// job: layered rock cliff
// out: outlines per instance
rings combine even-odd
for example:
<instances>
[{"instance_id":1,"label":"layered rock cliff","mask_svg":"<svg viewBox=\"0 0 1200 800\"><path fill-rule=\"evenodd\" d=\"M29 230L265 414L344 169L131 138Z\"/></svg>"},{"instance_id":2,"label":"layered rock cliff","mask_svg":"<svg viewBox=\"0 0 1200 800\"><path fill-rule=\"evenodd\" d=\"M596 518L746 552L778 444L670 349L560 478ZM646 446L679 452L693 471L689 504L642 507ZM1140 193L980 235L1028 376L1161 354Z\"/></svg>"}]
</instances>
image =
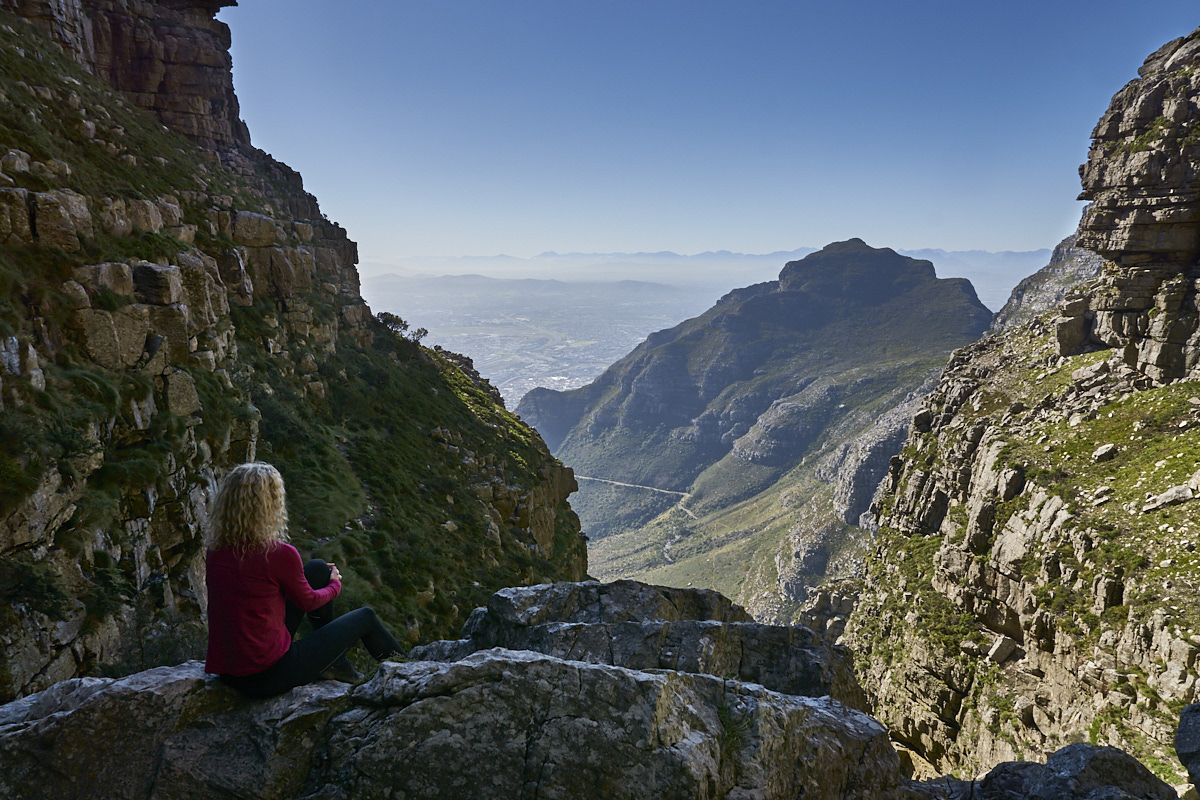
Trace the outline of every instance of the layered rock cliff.
<instances>
[{"instance_id":1,"label":"layered rock cliff","mask_svg":"<svg viewBox=\"0 0 1200 800\"><path fill-rule=\"evenodd\" d=\"M1081 170L1088 206L1076 243L1105 257L1099 279L1074 287L1058 310L958 351L920 412L877 502L880 535L844 639L859 651L859 677L891 734L932 771L978 772L1001 760L1046 753L1068 741L1116 744L1135 753L1164 777L1185 779L1170 753L1177 711L1196 698L1200 594L1194 498L1200 495L1200 389L1195 382L1200 201L1196 194L1193 126L1200 115L1200 31L1169 44L1147 59L1138 78L1121 90L1096 128L1088 163ZM838 589L843 608L854 586Z\"/></svg>"},{"instance_id":2,"label":"layered rock cliff","mask_svg":"<svg viewBox=\"0 0 1200 800\"><path fill-rule=\"evenodd\" d=\"M221 2L30 2L0 14L0 511L0 699L12 698L80 674L117 673L203 654L204 566L200 536L207 502L224 470L255 457L277 463L288 483L292 538L302 550L337 562L346 576L346 603L370 603L411 642L456 630L468 611L501 586L584 576L587 550L566 500L575 482L534 433L497 403L484 380L376 320L359 294L356 244L322 213L297 173L248 145L232 91L226 27L211 18Z\"/></svg>"},{"instance_id":3,"label":"layered rock cliff","mask_svg":"<svg viewBox=\"0 0 1200 800\"><path fill-rule=\"evenodd\" d=\"M213 17L223 7L238 5L236 0L52 0L0 0L0 6L30 20L88 71L122 93L132 103L155 114L167 126L209 150L251 145L249 133L239 114L239 107L233 84L230 53L231 35L228 26Z\"/></svg>"},{"instance_id":4,"label":"layered rock cliff","mask_svg":"<svg viewBox=\"0 0 1200 800\"><path fill-rule=\"evenodd\" d=\"M758 619L785 621L808 587L827 577L854 573L861 558L863 536L858 524L892 455L899 449L917 397L951 350L976 339L992 320L967 281L938 279L930 262L910 259L856 240L832 244L784 267L778 280L733 291L701 316L651 336L589 386L568 392L533 390L523 400L517 411L542 432L561 458L586 478L574 503L591 538L592 567L600 577L636 576L673 584L717 587L746 605Z\"/></svg>"}]
</instances>

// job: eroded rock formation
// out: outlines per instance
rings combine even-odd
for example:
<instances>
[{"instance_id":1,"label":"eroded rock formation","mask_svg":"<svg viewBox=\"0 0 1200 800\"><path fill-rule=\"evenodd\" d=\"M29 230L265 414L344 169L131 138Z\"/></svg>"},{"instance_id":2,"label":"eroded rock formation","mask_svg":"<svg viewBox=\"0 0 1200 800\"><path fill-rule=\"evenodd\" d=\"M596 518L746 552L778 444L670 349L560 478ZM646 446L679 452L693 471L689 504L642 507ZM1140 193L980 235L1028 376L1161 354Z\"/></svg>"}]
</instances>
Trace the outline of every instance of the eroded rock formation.
<instances>
[{"instance_id":1,"label":"eroded rock formation","mask_svg":"<svg viewBox=\"0 0 1200 800\"><path fill-rule=\"evenodd\" d=\"M710 674L708 670L645 669L622 659L565 658L495 647L447 662L384 663L372 679L356 688L330 682L299 688L275 700L249 703L202 674L198 661L119 679L75 679L0 709L0 791L14 799L70 793L83 784L94 794L117 798L174 798L231 795L270 798L316 797L503 798L563 797L630 798L914 798L930 795L907 793L898 758L878 722L827 697L797 696ZM513 622L589 627L584 639L603 639L615 626L661 624L747 625L745 612L713 592L692 592L628 583L612 586L586 583L507 590L493 597L488 614ZM781 664L791 656L789 647L777 645L770 658Z\"/></svg>"},{"instance_id":2,"label":"eroded rock formation","mask_svg":"<svg viewBox=\"0 0 1200 800\"><path fill-rule=\"evenodd\" d=\"M1091 201L1081 221L1078 244L1109 259L1099 285L1065 308L1058 324L1061 353L1074 354L1090 342L1121 350L1124 362L1159 381L1195 375L1200 359L1196 296L1197 258L1200 253L1200 195L1197 191L1197 168L1200 158L1200 74L1200 31L1166 44L1148 58L1135 78L1114 97L1111 105L1094 130L1088 163L1081 167L1083 198Z\"/></svg>"}]
</instances>

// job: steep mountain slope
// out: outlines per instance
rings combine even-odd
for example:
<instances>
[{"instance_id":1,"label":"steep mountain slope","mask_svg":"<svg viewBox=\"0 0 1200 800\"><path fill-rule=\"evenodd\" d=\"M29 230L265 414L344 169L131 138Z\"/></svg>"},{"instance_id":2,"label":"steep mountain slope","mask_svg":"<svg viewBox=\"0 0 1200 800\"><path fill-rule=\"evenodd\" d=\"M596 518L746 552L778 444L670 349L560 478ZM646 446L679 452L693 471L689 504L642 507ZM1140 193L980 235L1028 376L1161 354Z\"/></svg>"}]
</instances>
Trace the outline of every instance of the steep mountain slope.
<instances>
[{"instance_id":1,"label":"steep mountain slope","mask_svg":"<svg viewBox=\"0 0 1200 800\"><path fill-rule=\"evenodd\" d=\"M1100 273L1104 259L1094 253L1077 246L1078 232L1066 238L1056 246L1047 265L1021 281L1013 290L1007 302L997 313L992 325L992 330L998 332L1028 324L1035 318L1057 309L1068 293L1083 283L1097 277Z\"/></svg>"},{"instance_id":2,"label":"steep mountain slope","mask_svg":"<svg viewBox=\"0 0 1200 800\"><path fill-rule=\"evenodd\" d=\"M775 615L800 596L814 577L847 569L859 552L854 527L903 432L906 416L886 413L914 393L954 348L974 340L988 326L991 316L965 280L937 280L931 263L912 260L856 239L831 245L783 268L779 280L732 291L701 316L654 334L589 386L569 392L531 390L517 412L536 427L559 456L586 478L574 503L591 538L593 571L604 577L636 575L675 585L708 585L735 596L757 615Z\"/></svg>"},{"instance_id":3,"label":"steep mountain slope","mask_svg":"<svg viewBox=\"0 0 1200 800\"><path fill-rule=\"evenodd\" d=\"M1056 316L1044 316L959 351L914 420L912 433L892 467L881 502L878 547L845 635L860 655L860 677L893 736L939 770L979 771L1002 759L1043 755L1062 743L1084 739L1123 746L1175 783L1184 777L1170 753L1179 709L1196 699L1200 614L1195 498L1200 495L1200 332L1197 312L1200 242L1200 202L1195 189L1200 150L1200 29L1150 55L1137 78L1119 92L1097 127L1083 176L1084 196L1092 201L1081 223L1077 244L1105 257L1102 275L1068 295Z\"/></svg>"},{"instance_id":4,"label":"steep mountain slope","mask_svg":"<svg viewBox=\"0 0 1200 800\"><path fill-rule=\"evenodd\" d=\"M323 215L295 172L250 146L231 89L228 28L212 18L220 2L6 2L36 23L0 9L0 542L0 700L21 695L80 673L114 673L203 654L204 566L200 533L208 499L225 469L255 456L279 464L288 483L292 538L301 549L337 561L346 577L346 603L370 603L408 640L428 640L458 627L468 611L501 586L585 575L585 545L566 499L575 482L534 433L496 403L491 388L457 366L453 356L427 350L375 319L359 294L356 245Z\"/></svg>"}]
</instances>

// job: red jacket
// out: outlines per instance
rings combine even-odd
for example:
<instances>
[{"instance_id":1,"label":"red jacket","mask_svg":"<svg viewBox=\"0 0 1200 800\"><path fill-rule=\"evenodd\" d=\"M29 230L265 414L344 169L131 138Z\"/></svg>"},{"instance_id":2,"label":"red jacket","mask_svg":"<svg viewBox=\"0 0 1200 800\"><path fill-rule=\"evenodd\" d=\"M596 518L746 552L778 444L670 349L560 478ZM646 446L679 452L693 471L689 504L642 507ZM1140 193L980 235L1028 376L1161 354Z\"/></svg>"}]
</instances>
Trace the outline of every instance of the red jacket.
<instances>
[{"instance_id":1,"label":"red jacket","mask_svg":"<svg viewBox=\"0 0 1200 800\"><path fill-rule=\"evenodd\" d=\"M229 547L207 552L208 623L209 631L206 672L240 676L258 673L271 666L289 650L292 638L285 625L285 599L305 612L315 609L335 598L341 590L341 581L332 581L324 589L312 590L304 575L302 560L296 548L287 543L278 543L238 558Z\"/></svg>"}]
</instances>

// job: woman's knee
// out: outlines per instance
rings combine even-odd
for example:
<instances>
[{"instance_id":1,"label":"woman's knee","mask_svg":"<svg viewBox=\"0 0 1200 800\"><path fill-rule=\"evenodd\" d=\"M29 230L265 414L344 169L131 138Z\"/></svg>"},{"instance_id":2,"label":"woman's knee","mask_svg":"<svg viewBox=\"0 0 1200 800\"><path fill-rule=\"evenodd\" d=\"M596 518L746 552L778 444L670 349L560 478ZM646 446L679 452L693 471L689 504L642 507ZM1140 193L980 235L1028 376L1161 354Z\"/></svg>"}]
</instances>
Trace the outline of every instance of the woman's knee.
<instances>
[{"instance_id":1,"label":"woman's knee","mask_svg":"<svg viewBox=\"0 0 1200 800\"><path fill-rule=\"evenodd\" d=\"M379 619L372 607L366 606L358 608L350 612L346 616L353 615L362 622L368 624L378 623Z\"/></svg>"},{"instance_id":2,"label":"woman's knee","mask_svg":"<svg viewBox=\"0 0 1200 800\"><path fill-rule=\"evenodd\" d=\"M329 584L332 573L331 569L327 562L322 559L314 558L309 561L305 564L303 569L306 580L313 589L320 589L324 588Z\"/></svg>"}]
</instances>

